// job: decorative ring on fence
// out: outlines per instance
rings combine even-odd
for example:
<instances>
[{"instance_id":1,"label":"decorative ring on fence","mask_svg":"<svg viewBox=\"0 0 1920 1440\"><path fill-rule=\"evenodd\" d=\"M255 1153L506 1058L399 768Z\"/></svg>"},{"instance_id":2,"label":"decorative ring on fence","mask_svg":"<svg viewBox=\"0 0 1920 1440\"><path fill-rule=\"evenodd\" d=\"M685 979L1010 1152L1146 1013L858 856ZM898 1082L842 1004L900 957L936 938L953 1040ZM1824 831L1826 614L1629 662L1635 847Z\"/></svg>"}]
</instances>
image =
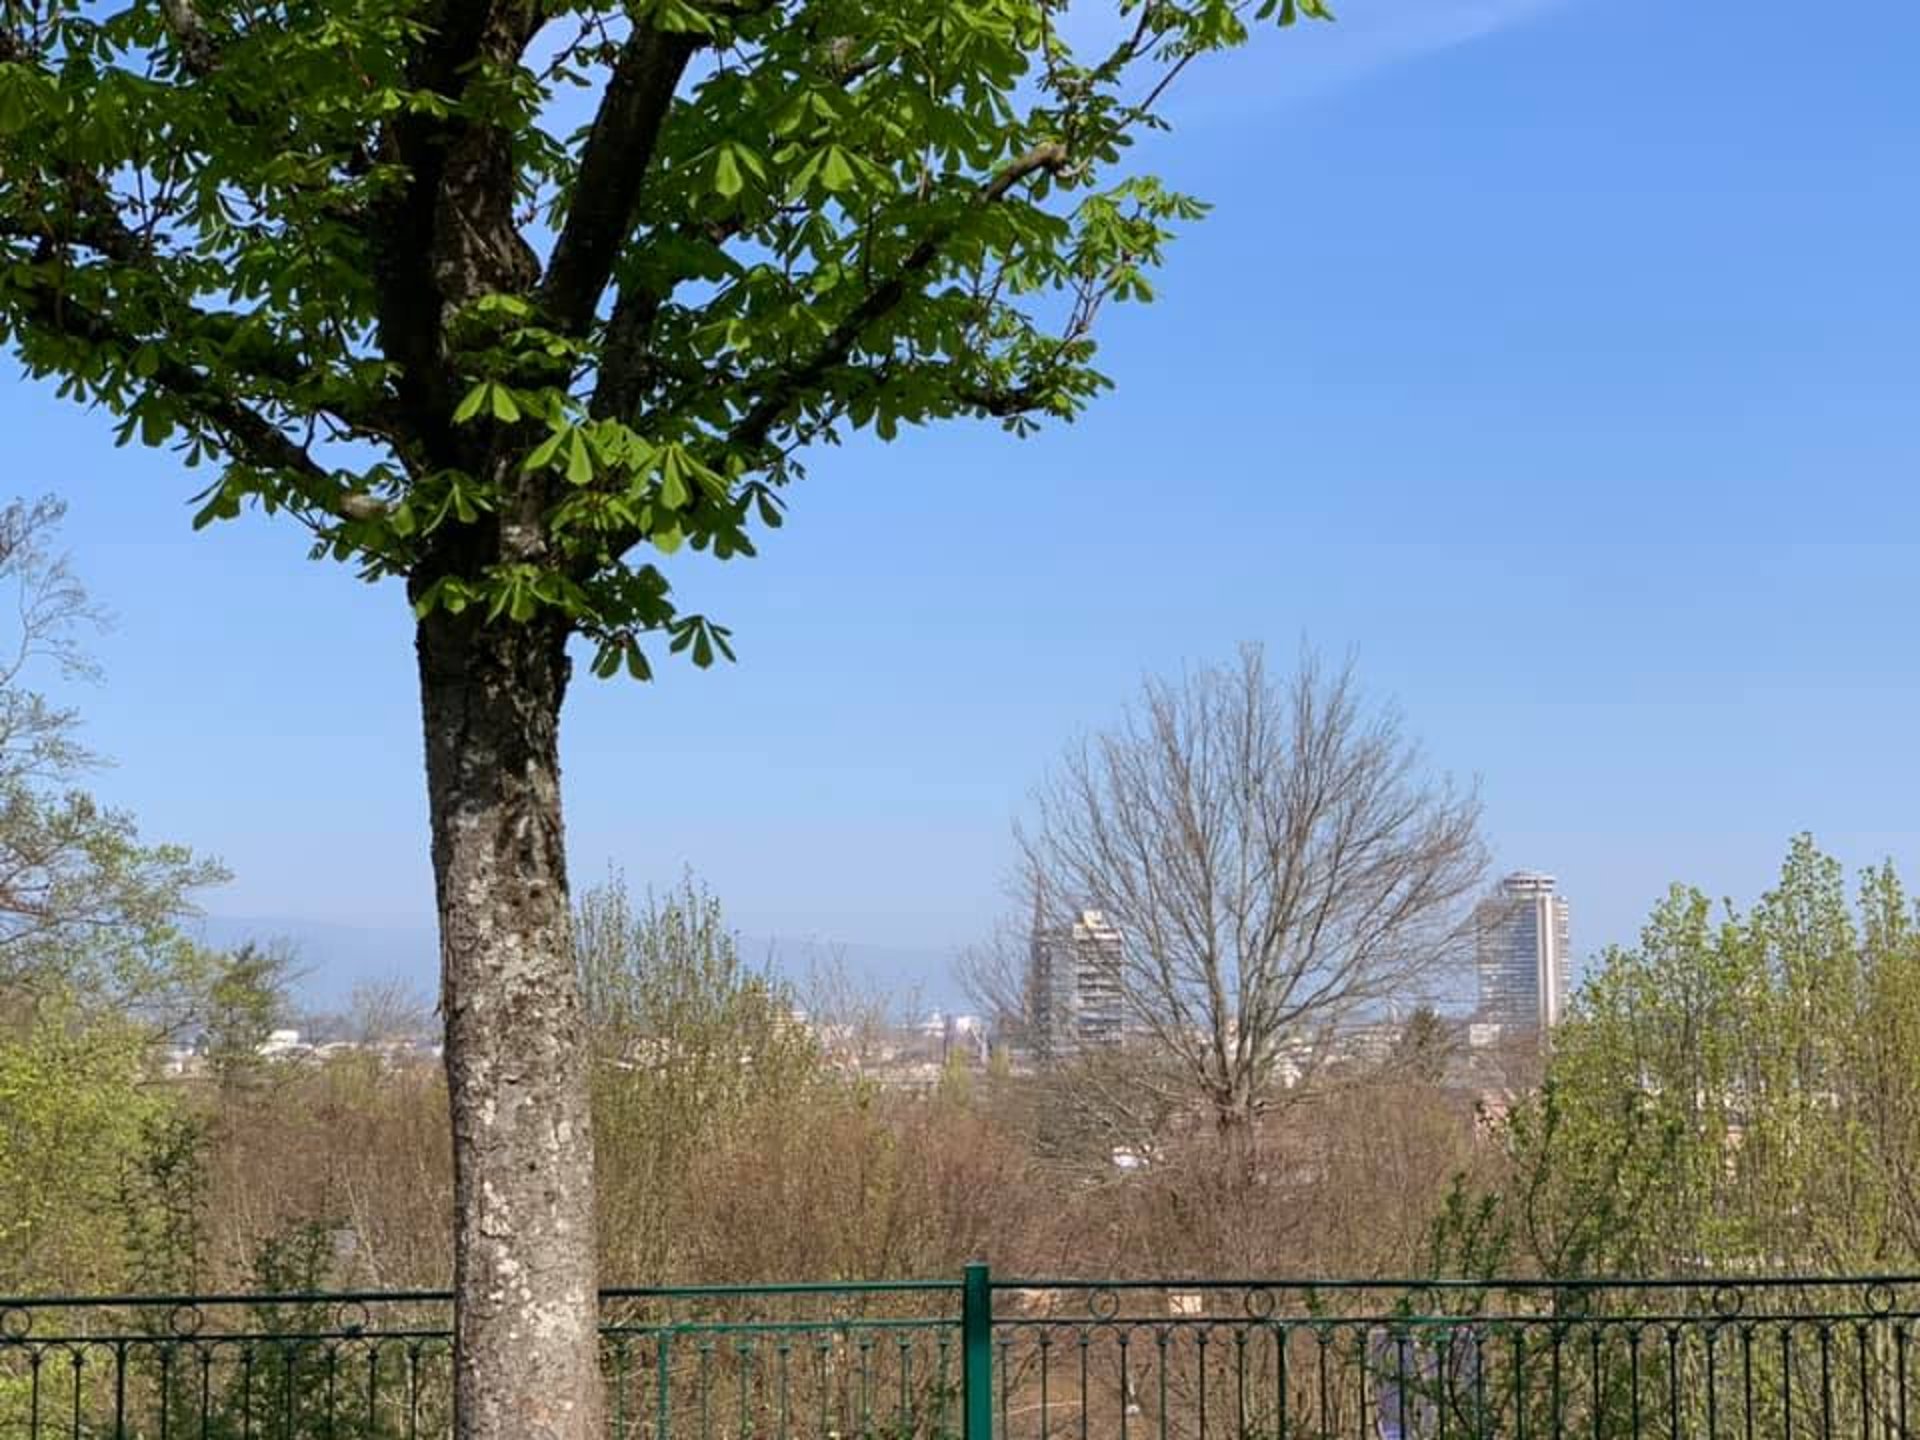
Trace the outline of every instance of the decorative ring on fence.
<instances>
[{"instance_id":1,"label":"decorative ring on fence","mask_svg":"<svg viewBox=\"0 0 1920 1440\"><path fill-rule=\"evenodd\" d=\"M189 1338L198 1335L204 1327L205 1317L198 1305L182 1304L174 1307L169 1313L167 1319L168 1328L176 1337Z\"/></svg>"},{"instance_id":2,"label":"decorative ring on fence","mask_svg":"<svg viewBox=\"0 0 1920 1440\"><path fill-rule=\"evenodd\" d=\"M33 1326L33 1317L30 1311L20 1306L9 1306L0 1311L0 1339L16 1341L24 1339L30 1334Z\"/></svg>"},{"instance_id":3,"label":"decorative ring on fence","mask_svg":"<svg viewBox=\"0 0 1920 1440\"><path fill-rule=\"evenodd\" d=\"M1247 1315L1253 1319L1263 1321L1271 1318L1275 1312L1276 1302L1273 1292L1265 1287L1247 1290L1243 1300L1243 1307Z\"/></svg>"},{"instance_id":4,"label":"decorative ring on fence","mask_svg":"<svg viewBox=\"0 0 1920 1440\"><path fill-rule=\"evenodd\" d=\"M1739 1287L1729 1284L1721 1284L1715 1286L1710 1295L1710 1305L1715 1315L1722 1319L1733 1319L1741 1314L1745 1305L1745 1294Z\"/></svg>"},{"instance_id":5,"label":"decorative ring on fence","mask_svg":"<svg viewBox=\"0 0 1920 1440\"><path fill-rule=\"evenodd\" d=\"M1581 1321L1591 1312L1593 1296L1591 1289L1584 1285L1561 1290L1556 1297L1556 1308L1560 1316L1570 1321Z\"/></svg>"},{"instance_id":6,"label":"decorative ring on fence","mask_svg":"<svg viewBox=\"0 0 1920 1440\"><path fill-rule=\"evenodd\" d=\"M1865 1305L1868 1311L1876 1316L1885 1317L1893 1312L1898 1302L1897 1294L1894 1287L1886 1282L1878 1281L1868 1285L1865 1292Z\"/></svg>"},{"instance_id":7,"label":"decorative ring on fence","mask_svg":"<svg viewBox=\"0 0 1920 1440\"><path fill-rule=\"evenodd\" d=\"M349 1337L356 1337L364 1333L371 1324L370 1310L364 1301L344 1301L336 1306L334 1320L337 1329Z\"/></svg>"},{"instance_id":8,"label":"decorative ring on fence","mask_svg":"<svg viewBox=\"0 0 1920 1440\"><path fill-rule=\"evenodd\" d=\"M1108 1287L1100 1287L1091 1291L1088 1298L1088 1310L1093 1319L1103 1323L1113 1320L1119 1312L1120 1302L1117 1292Z\"/></svg>"}]
</instances>

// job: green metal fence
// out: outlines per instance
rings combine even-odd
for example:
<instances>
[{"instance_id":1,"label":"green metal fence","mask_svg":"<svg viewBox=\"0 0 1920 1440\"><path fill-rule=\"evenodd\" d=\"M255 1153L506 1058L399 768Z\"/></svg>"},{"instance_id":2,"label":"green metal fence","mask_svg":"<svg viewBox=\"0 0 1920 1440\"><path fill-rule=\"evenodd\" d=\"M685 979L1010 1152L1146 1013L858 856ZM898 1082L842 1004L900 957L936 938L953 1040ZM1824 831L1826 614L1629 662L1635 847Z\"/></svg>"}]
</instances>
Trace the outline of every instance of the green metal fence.
<instances>
[{"instance_id":1,"label":"green metal fence","mask_svg":"<svg viewBox=\"0 0 1920 1440\"><path fill-rule=\"evenodd\" d=\"M1003 1280L974 1265L959 1279L931 1282L607 1290L601 1298L611 1440L1227 1440L1652 1440L1908 1440L1909 1376L1920 1276L1637 1281ZM0 1440L434 1440L451 1434L451 1299L441 1291L320 1295L0 1299Z\"/></svg>"}]
</instances>

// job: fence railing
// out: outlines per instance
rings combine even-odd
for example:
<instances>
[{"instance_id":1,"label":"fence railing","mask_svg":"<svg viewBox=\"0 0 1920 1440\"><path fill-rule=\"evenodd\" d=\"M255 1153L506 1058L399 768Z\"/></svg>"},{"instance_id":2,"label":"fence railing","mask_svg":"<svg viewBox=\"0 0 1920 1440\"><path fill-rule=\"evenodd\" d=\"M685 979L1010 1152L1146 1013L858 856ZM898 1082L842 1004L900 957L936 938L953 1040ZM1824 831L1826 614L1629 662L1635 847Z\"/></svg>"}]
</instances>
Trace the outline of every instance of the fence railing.
<instances>
[{"instance_id":1,"label":"fence railing","mask_svg":"<svg viewBox=\"0 0 1920 1440\"><path fill-rule=\"evenodd\" d=\"M1920 1277L1539 1281L1001 1280L975 1265L960 1279L930 1282L606 1290L601 1301L610 1440L1316 1440L1909 1440L1909 1384ZM452 1305L445 1292L0 1299L0 1440L438 1440L452 1434Z\"/></svg>"}]
</instances>

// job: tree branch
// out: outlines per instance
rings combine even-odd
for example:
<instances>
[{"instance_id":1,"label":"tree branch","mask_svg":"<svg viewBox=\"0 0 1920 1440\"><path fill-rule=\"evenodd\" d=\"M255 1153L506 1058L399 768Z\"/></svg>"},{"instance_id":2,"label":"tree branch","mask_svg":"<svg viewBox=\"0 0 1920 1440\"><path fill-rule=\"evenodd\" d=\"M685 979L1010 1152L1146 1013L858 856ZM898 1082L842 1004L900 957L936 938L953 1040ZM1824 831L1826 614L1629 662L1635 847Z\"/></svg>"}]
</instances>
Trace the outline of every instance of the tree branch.
<instances>
[{"instance_id":1,"label":"tree branch","mask_svg":"<svg viewBox=\"0 0 1920 1440\"><path fill-rule=\"evenodd\" d=\"M155 279L153 246L122 220L106 187L94 175L71 172L62 191L67 202L63 219L71 219L71 225L59 225L52 219L36 227L15 222L0 224L0 237L31 241L52 259L76 246L102 257L107 271L138 268L143 282ZM205 337L223 345L239 341L244 321L242 316L201 310L178 294L166 293L158 301L167 316L165 331L176 343L184 337ZM247 334L242 368L266 380L291 388L311 381L316 369L290 348L274 345L259 334ZM348 429L401 448L405 425L384 397L371 397L367 404L345 405L337 400L327 408Z\"/></svg>"},{"instance_id":2,"label":"tree branch","mask_svg":"<svg viewBox=\"0 0 1920 1440\"><path fill-rule=\"evenodd\" d=\"M654 288L623 285L617 293L600 360L600 367L590 407L594 417L630 419L637 409L646 378L647 345L654 321L664 299Z\"/></svg>"},{"instance_id":3,"label":"tree branch","mask_svg":"<svg viewBox=\"0 0 1920 1440\"><path fill-rule=\"evenodd\" d=\"M596 418L631 417L636 412L652 376L649 343L655 318L675 287L671 283L663 289L624 285L618 290L603 345L590 410ZM682 235L697 235L718 249L741 231L745 222L739 216L703 224L687 223L678 227Z\"/></svg>"},{"instance_id":4,"label":"tree branch","mask_svg":"<svg viewBox=\"0 0 1920 1440\"><path fill-rule=\"evenodd\" d=\"M325 513L338 518L367 518L362 507L357 514L343 485L259 411L228 394L196 370L163 350L146 384L179 400L196 416L222 434L232 455L245 463L284 474L301 497ZM27 313L45 331L91 346L132 350L142 343L139 337L121 329L105 316L78 303L42 281L31 287L32 302Z\"/></svg>"},{"instance_id":5,"label":"tree branch","mask_svg":"<svg viewBox=\"0 0 1920 1440\"><path fill-rule=\"evenodd\" d=\"M408 181L383 201L368 226L381 348L400 368L400 390L425 443L448 459L458 458L450 423L455 388L445 359L445 328L451 309L491 290L523 291L537 274L536 261L513 224L510 138L488 123L455 110L446 118L406 113L390 124L381 137L382 157L406 167ZM459 102L484 62L503 67L517 62L538 27L544 8L533 0L443 0L428 17L424 40L406 63L408 86Z\"/></svg>"},{"instance_id":6,"label":"tree branch","mask_svg":"<svg viewBox=\"0 0 1920 1440\"><path fill-rule=\"evenodd\" d=\"M765 444L774 426L800 398L849 357L865 330L899 306L907 296L911 282L932 266L958 229L957 221L937 227L917 244L892 277L868 294L835 328L813 357L776 378L762 398L744 414L726 438L727 449L755 451ZM1057 173L1068 162L1067 148L1057 142L1033 147L979 187L975 201L982 207L1001 201L1017 184L1039 173Z\"/></svg>"},{"instance_id":7,"label":"tree branch","mask_svg":"<svg viewBox=\"0 0 1920 1440\"><path fill-rule=\"evenodd\" d=\"M1031 382L999 387L986 387L967 385L955 385L953 393L964 405L990 416L1004 419L1029 414L1044 407L1046 402L1039 387Z\"/></svg>"},{"instance_id":8,"label":"tree branch","mask_svg":"<svg viewBox=\"0 0 1920 1440\"><path fill-rule=\"evenodd\" d=\"M591 408L595 417L631 416L638 408L648 379L649 341L654 321L674 288L670 283L664 293L621 287L611 314ZM859 60L848 57L849 40L837 39L827 43L825 51L831 76L843 89L850 89L866 76L890 63L890 57L880 53ZM720 220L682 223L681 232L697 232L719 250L748 224L745 215L737 213ZM776 0L761 0L755 4L737 7L735 19L768 11ZM617 229L622 240L633 222L632 214ZM635 177L644 180L645 164L634 168ZM650 144L657 144L657 127Z\"/></svg>"},{"instance_id":9,"label":"tree branch","mask_svg":"<svg viewBox=\"0 0 1920 1440\"><path fill-rule=\"evenodd\" d=\"M557 241L539 295L541 306L556 329L577 335L590 325L628 231L677 85L699 43L695 36L637 28L623 45L584 146L571 209Z\"/></svg>"},{"instance_id":10,"label":"tree branch","mask_svg":"<svg viewBox=\"0 0 1920 1440\"><path fill-rule=\"evenodd\" d=\"M162 15L179 48L183 66L189 74L201 78L211 75L219 66L218 49L191 0L161 0Z\"/></svg>"}]
</instances>

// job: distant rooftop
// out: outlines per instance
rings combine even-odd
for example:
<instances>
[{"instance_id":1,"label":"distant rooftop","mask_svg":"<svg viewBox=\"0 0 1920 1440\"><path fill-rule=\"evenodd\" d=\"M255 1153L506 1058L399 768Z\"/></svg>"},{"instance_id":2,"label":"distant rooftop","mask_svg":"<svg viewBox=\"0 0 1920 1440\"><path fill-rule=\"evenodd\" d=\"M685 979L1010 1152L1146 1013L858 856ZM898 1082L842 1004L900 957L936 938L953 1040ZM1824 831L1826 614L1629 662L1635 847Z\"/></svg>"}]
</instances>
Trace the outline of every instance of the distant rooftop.
<instances>
[{"instance_id":1,"label":"distant rooftop","mask_svg":"<svg viewBox=\"0 0 1920 1440\"><path fill-rule=\"evenodd\" d=\"M1542 872L1529 870L1517 870L1506 875L1501 882L1501 887L1511 893L1525 893L1554 890L1557 880L1553 875Z\"/></svg>"}]
</instances>

